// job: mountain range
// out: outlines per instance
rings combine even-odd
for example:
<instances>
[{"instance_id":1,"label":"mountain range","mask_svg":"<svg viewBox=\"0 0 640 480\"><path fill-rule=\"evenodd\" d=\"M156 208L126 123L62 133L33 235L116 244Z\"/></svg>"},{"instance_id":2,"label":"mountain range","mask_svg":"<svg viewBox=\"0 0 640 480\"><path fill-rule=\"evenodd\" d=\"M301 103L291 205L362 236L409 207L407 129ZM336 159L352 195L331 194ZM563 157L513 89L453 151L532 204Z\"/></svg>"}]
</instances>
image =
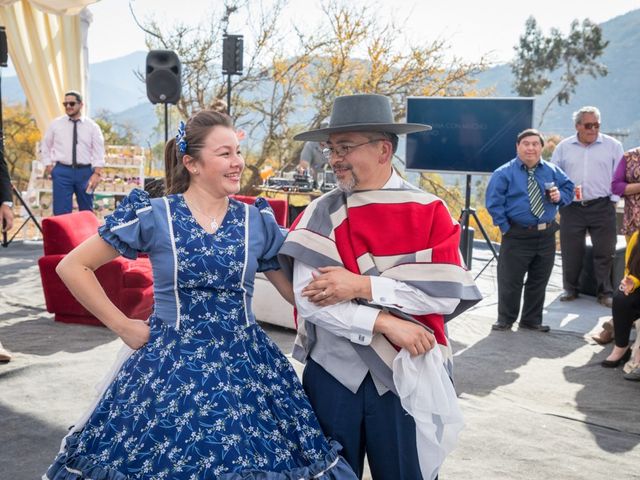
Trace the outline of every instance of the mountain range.
<instances>
[{"instance_id":1,"label":"mountain range","mask_svg":"<svg viewBox=\"0 0 640 480\"><path fill-rule=\"evenodd\" d=\"M608 76L597 78L581 77L575 93L567 105L553 105L547 113L540 128L547 134L555 133L564 136L574 133L571 117L571 113L584 105L595 105L602 111L602 132L615 133L627 149L640 144L640 55L640 8L609 20L601 24L603 36L610 43L599 60L608 67ZM154 106L146 99L146 86L135 74L144 71L146 52L139 51L118 58L90 65L90 116L106 111L114 122L130 125L137 134L136 140L142 145L154 144L162 138ZM483 72L477 76L477 88L488 89L494 97L516 97L512 87L513 80L509 65L498 65ZM25 97L16 76L4 78L2 95L7 102L25 102ZM535 99L535 111L539 115L553 94L553 85L549 91Z\"/></svg>"},{"instance_id":2,"label":"mountain range","mask_svg":"<svg viewBox=\"0 0 640 480\"><path fill-rule=\"evenodd\" d=\"M604 38L610 42L603 54L598 60L608 68L608 74L603 77L579 77L579 83L569 104L560 106L556 103L548 110L540 129L549 134L555 133L565 136L575 133L571 116L573 112L586 105L593 105L600 109L602 117L602 132L615 134L627 149L640 144L640 51L640 8L609 20L600 24ZM517 96L512 88L513 79L509 65L500 65L478 74L478 88L492 88L492 95L499 97ZM538 115L546 106L554 91L552 86L548 91L535 99L536 127L539 121Z\"/></svg>"}]
</instances>

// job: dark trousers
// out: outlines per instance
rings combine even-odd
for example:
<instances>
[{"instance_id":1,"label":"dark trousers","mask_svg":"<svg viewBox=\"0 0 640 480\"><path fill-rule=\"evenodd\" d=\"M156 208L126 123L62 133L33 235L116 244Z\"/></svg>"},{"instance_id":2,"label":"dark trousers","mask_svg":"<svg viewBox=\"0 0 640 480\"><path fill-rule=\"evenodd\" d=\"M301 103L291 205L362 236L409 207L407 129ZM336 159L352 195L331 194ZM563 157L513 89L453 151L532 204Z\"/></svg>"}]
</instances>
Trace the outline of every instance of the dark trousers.
<instances>
[{"instance_id":1,"label":"dark trousers","mask_svg":"<svg viewBox=\"0 0 640 480\"><path fill-rule=\"evenodd\" d=\"M582 206L576 202L560 209L561 217L560 236L562 256L563 284L564 289L570 293L579 293L579 281L585 249L585 236L588 231L593 247L593 258L594 274L597 284L596 292L598 296L611 296L613 292L611 276L616 244L616 222L615 205L606 198L596 201L586 206Z\"/></svg>"},{"instance_id":2,"label":"dark trousers","mask_svg":"<svg viewBox=\"0 0 640 480\"><path fill-rule=\"evenodd\" d=\"M524 297L520 322L530 325L541 325L546 288L553 267L555 255L555 233L558 229L556 224L544 230L530 230L514 226L503 236L498 259L498 321L502 323L513 324L519 316L522 291L524 285ZM526 274L526 283L523 281Z\"/></svg>"},{"instance_id":3,"label":"dark trousers","mask_svg":"<svg viewBox=\"0 0 640 480\"><path fill-rule=\"evenodd\" d=\"M403 409L397 396L390 392L380 396L369 374L356 393L352 393L314 361L310 358L306 365L303 376L303 385L326 436L337 441L343 446L342 455L350 465L358 477L362 479L365 452L367 456L373 480L419 480L423 478L420 472L417 452L415 423L412 417Z\"/></svg>"},{"instance_id":4,"label":"dark trousers","mask_svg":"<svg viewBox=\"0 0 640 480\"><path fill-rule=\"evenodd\" d=\"M79 210L93 210L93 194L87 194L86 190L89 179L92 174L92 167L74 168L57 162L51 173L53 188L53 215L60 215L72 212L72 197L75 192Z\"/></svg>"},{"instance_id":5,"label":"dark trousers","mask_svg":"<svg viewBox=\"0 0 640 480\"><path fill-rule=\"evenodd\" d=\"M614 337L616 346L623 348L629 345L630 332L634 321L640 317L640 290L636 290L627 296L619 290L614 293L612 309L614 332Z\"/></svg>"}]
</instances>

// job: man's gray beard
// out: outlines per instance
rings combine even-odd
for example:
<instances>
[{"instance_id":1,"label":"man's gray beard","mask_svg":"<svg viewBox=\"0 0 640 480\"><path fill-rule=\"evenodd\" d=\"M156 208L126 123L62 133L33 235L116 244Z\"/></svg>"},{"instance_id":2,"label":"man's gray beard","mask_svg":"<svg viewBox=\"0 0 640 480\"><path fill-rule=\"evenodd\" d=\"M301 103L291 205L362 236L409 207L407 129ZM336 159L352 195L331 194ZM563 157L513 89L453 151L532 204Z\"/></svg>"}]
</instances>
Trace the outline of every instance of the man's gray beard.
<instances>
[{"instance_id":1,"label":"man's gray beard","mask_svg":"<svg viewBox=\"0 0 640 480\"><path fill-rule=\"evenodd\" d=\"M357 178L354 174L352 169L351 172L351 176L349 180L348 181L344 181L338 180L337 183L339 189L345 193L352 193L356 186L357 186L358 180L357 182Z\"/></svg>"}]
</instances>

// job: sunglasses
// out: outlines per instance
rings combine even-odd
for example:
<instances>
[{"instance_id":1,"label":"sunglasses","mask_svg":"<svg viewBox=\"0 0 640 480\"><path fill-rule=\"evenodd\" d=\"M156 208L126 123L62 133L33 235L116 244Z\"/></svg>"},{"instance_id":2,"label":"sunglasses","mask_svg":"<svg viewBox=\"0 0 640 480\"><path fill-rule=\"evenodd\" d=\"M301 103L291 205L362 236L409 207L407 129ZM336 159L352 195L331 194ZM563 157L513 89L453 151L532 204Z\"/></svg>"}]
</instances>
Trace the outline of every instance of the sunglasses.
<instances>
[{"instance_id":1,"label":"sunglasses","mask_svg":"<svg viewBox=\"0 0 640 480\"><path fill-rule=\"evenodd\" d=\"M594 123L589 122L587 123L581 124L583 125L585 129L589 130L594 129L592 128L599 129L600 127L600 123L598 122L592 122Z\"/></svg>"},{"instance_id":2,"label":"sunglasses","mask_svg":"<svg viewBox=\"0 0 640 480\"><path fill-rule=\"evenodd\" d=\"M78 103L73 101L72 101L70 102L62 102L62 104L64 107L71 106L69 107L73 107Z\"/></svg>"}]
</instances>

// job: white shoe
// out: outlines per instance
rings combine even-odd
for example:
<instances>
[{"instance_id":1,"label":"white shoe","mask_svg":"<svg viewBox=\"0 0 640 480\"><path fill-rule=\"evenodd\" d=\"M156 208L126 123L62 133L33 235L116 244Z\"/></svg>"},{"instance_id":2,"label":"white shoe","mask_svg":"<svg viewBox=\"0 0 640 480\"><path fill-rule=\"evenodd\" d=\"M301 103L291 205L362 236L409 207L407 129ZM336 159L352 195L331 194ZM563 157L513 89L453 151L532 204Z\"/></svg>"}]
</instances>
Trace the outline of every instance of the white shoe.
<instances>
[{"instance_id":1,"label":"white shoe","mask_svg":"<svg viewBox=\"0 0 640 480\"><path fill-rule=\"evenodd\" d=\"M1 343L0 344L0 363L5 363L10 361L12 357L9 351L8 351L3 347Z\"/></svg>"},{"instance_id":2,"label":"white shoe","mask_svg":"<svg viewBox=\"0 0 640 480\"><path fill-rule=\"evenodd\" d=\"M633 358L632 358L626 362L622 370L626 373L630 373L637 368L640 367L639 363L634 362Z\"/></svg>"}]
</instances>

